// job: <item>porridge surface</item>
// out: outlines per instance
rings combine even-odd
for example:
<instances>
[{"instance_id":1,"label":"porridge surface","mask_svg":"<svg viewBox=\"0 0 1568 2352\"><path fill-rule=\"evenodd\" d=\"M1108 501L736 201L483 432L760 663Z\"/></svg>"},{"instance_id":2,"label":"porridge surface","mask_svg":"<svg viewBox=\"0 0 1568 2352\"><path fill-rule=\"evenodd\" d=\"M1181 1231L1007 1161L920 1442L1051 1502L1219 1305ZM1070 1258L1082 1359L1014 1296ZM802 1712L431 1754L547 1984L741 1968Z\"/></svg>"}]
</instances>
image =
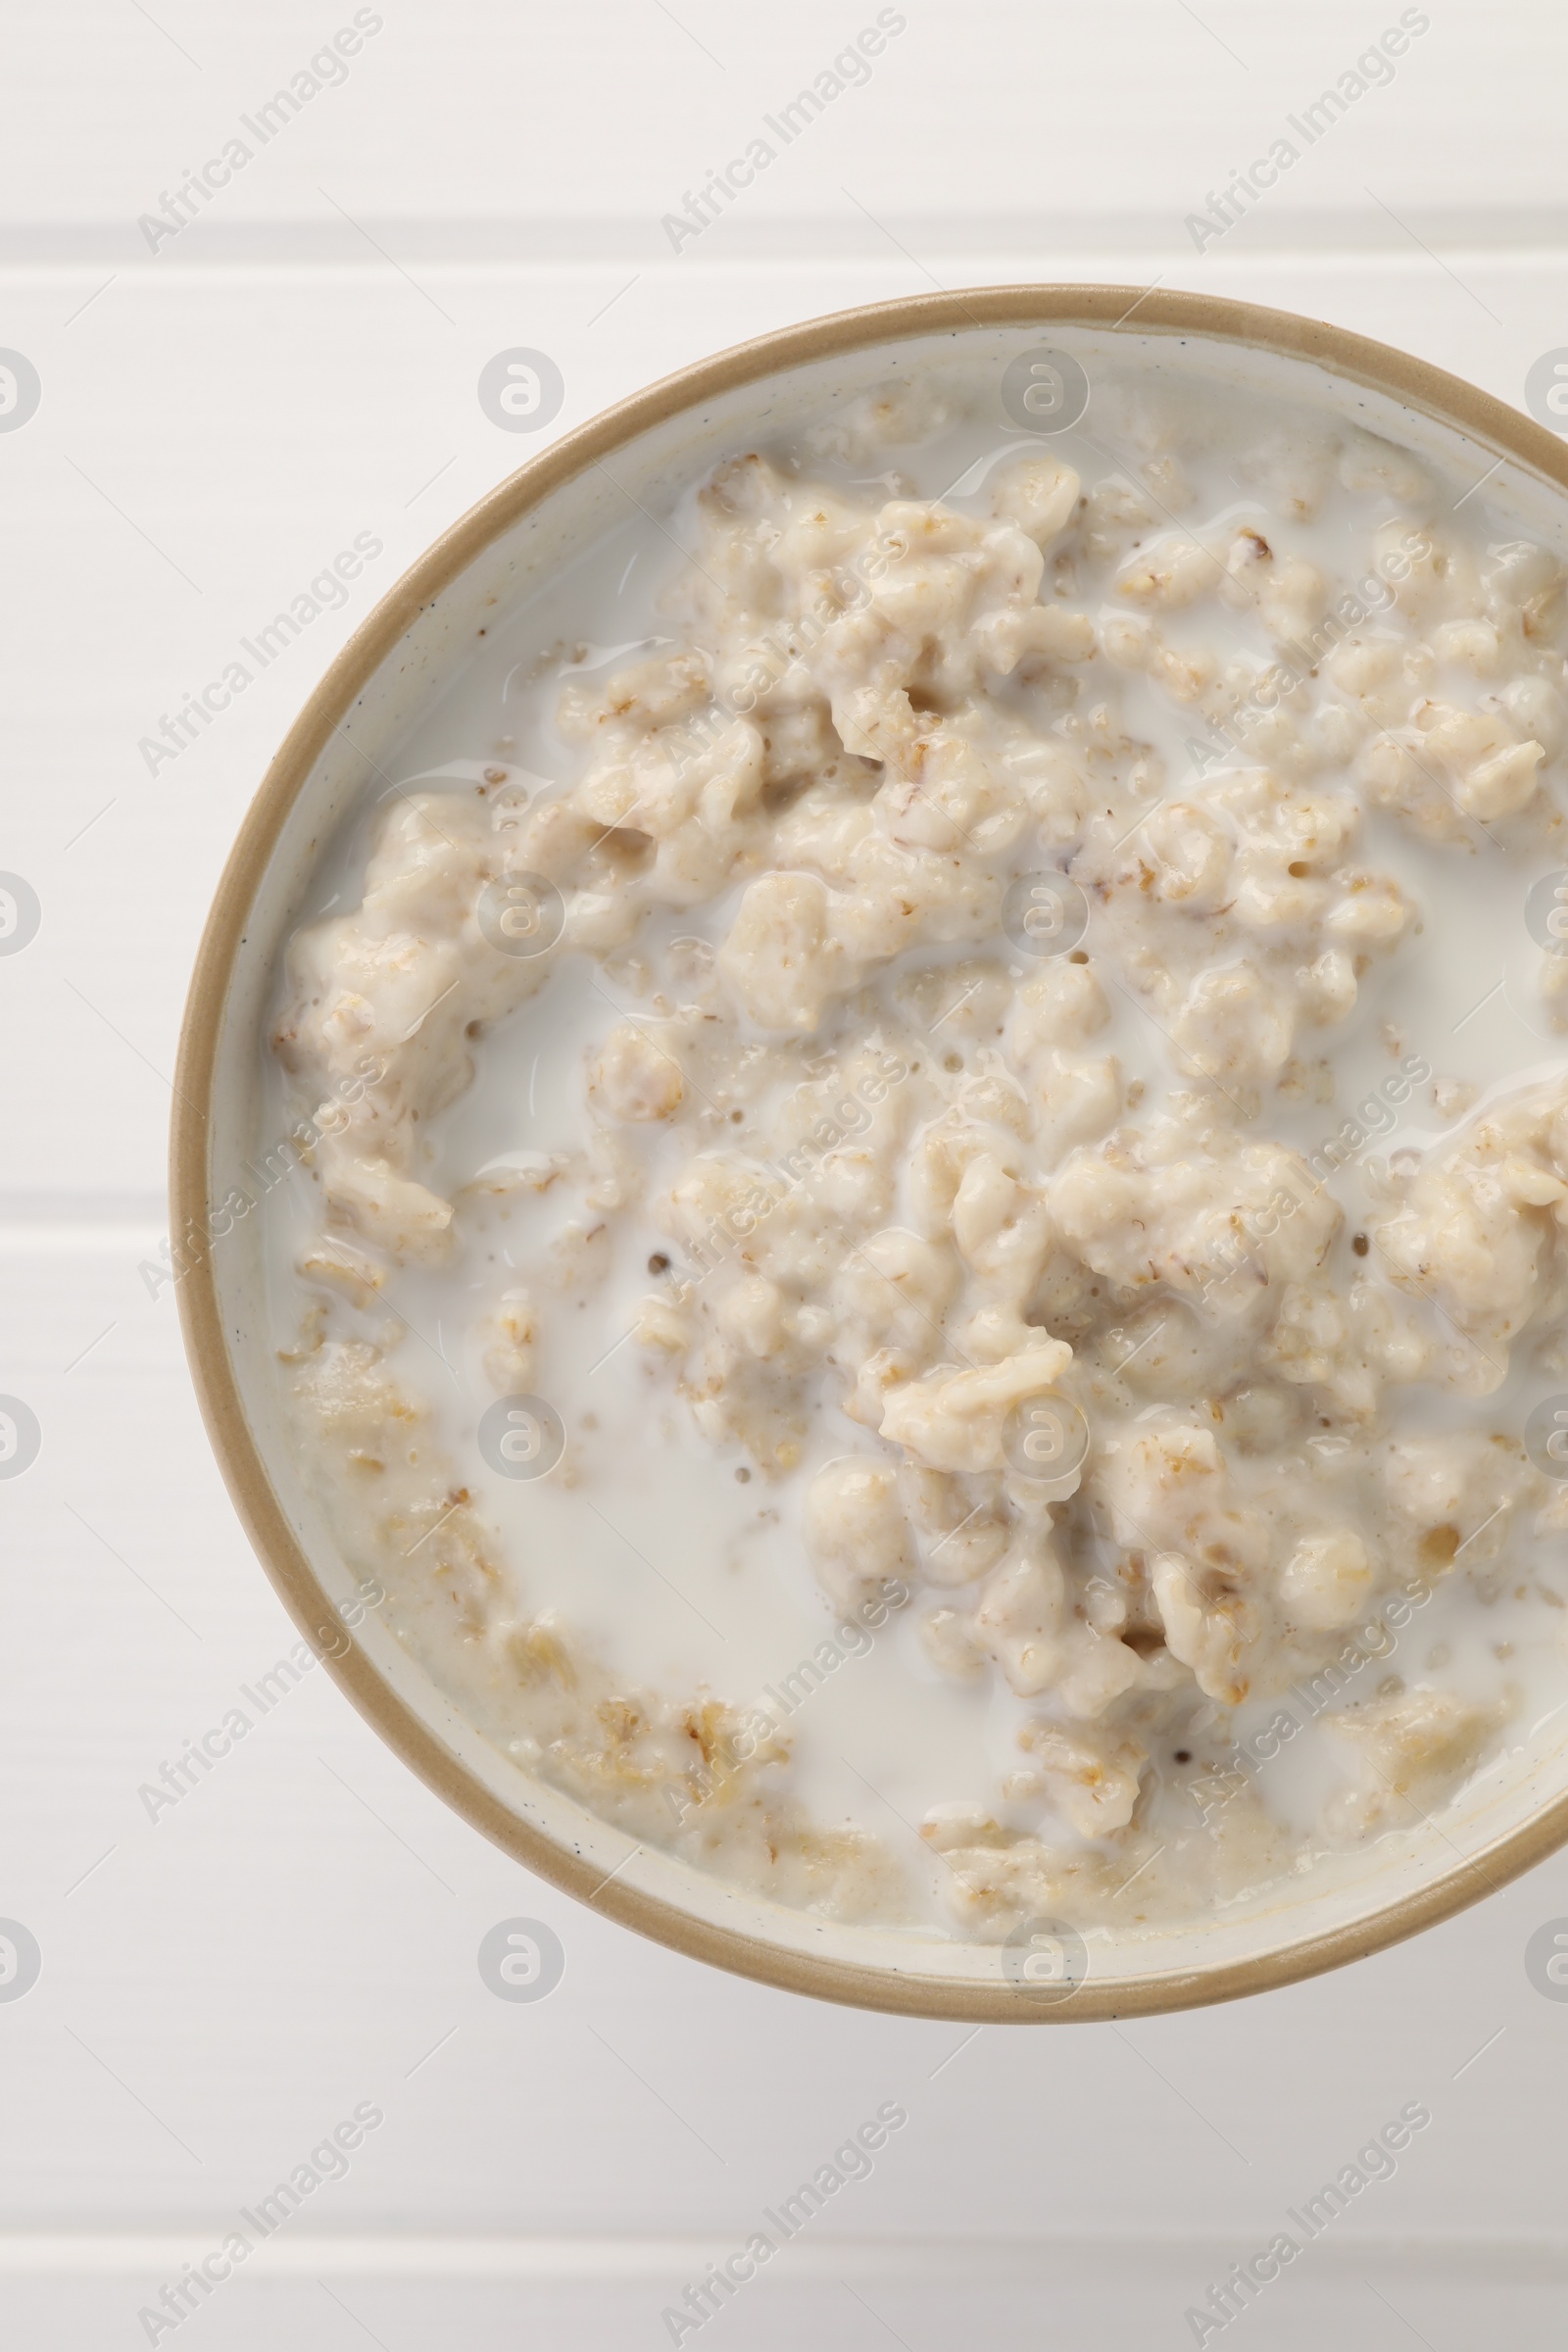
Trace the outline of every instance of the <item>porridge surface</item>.
<instances>
[{"instance_id":1,"label":"porridge surface","mask_svg":"<svg viewBox=\"0 0 1568 2352\"><path fill-rule=\"evenodd\" d=\"M779 444L737 449L667 518L630 523L539 603L498 620L343 843L279 982L273 1102L291 1172L267 1190L272 1309L300 1456L351 1561L379 1577L387 1621L502 1749L630 1832L790 1903L999 1936L1026 1912L1114 1926L1212 1909L1440 1811L1561 1702L1565 1493L1530 1414L1568 1381L1562 1348L1568 1133L1550 878L1563 864L1564 588L1557 561L1432 466L1327 415L1131 369L1059 437L999 430L962 392L894 383Z\"/></svg>"}]
</instances>

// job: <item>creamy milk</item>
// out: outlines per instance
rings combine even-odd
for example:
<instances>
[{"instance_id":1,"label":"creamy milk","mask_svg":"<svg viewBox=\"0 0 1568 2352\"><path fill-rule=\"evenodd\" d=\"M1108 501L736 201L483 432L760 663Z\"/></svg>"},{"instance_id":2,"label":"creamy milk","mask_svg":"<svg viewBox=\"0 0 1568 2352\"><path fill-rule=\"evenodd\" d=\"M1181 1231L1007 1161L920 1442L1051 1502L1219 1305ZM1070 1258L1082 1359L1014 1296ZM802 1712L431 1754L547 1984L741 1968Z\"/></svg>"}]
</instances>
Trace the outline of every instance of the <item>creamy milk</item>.
<instances>
[{"instance_id":1,"label":"creamy milk","mask_svg":"<svg viewBox=\"0 0 1568 2352\"><path fill-rule=\"evenodd\" d=\"M912 1915L942 1915L953 1866L916 1834L936 1808L960 1806L1071 1852L1085 1841L1039 1801L998 1793L1020 1766L1018 1732L1040 1707L991 1668L958 1680L932 1661L919 1622L955 1592L917 1585L878 1629L838 1639L833 1671L797 1672L847 1618L818 1584L803 1516L813 1474L839 1456L899 1450L840 1410L841 1372L823 1368L796 1467L770 1478L739 1440L710 1437L636 1336L641 1301L680 1280L679 1254L648 1207L690 1154L687 1138L652 1127L643 1204L596 1212L571 1175L464 1210L462 1246L446 1264L394 1263L373 1305L330 1304L330 1334L398 1331L385 1369L428 1405L443 1453L495 1541L518 1606L555 1612L615 1679L670 1693L706 1690L788 1727L791 1790L819 1824L853 1823L884 1843L910 1880ZM1457 839L1433 841L1388 808L1368 806L1353 862L1394 879L1414 912L1405 936L1361 973L1354 1007L1340 1026L1304 1028L1295 1057L1329 1069L1284 1097L1270 1087L1247 1127L1310 1157L1341 1136L1327 1193L1345 1211L1331 1262L1349 1281L1352 1240L1378 1212L1378 1162L1439 1149L1518 1089L1561 1082L1562 1051L1523 908L1530 884L1565 863L1553 746L1531 816L1455 820ZM412 793L507 794L524 808L572 788L589 755L554 725L563 681L591 689L680 645L660 594L700 537L694 490L657 520L636 514L541 595L496 619L322 865L307 924L359 905L368 851L389 807ZM743 872L708 898L649 909L623 951L559 951L541 989L473 1042L474 1080L427 1125L419 1182L445 1201L478 1179L581 1157L587 1064L616 1021L654 1022L656 1000L678 1001L693 942L724 943L751 876ZM1314 418L1265 418L1250 396L1209 388L1201 442L1178 435L1190 499L1166 512L1172 478L1131 402L1048 443L1089 492L1112 475L1132 481L1152 514L1120 560L1186 531L1221 555L1246 525L1339 583L1367 577L1372 519L1408 515L1479 553L1519 533L1461 481L1381 502L1332 479L1314 515L1279 512ZM1371 1698L1388 1675L1500 1711L1483 1770L1565 1703L1560 1540L1529 1532L1522 1509L1512 1514L1506 1560L1478 1587L1461 1556L1374 1662L1341 1678L1332 1706ZM1144 1719L1143 1852L1191 1840L1249 1783L1289 1836L1311 1841L1348 1762L1298 1683L1222 1707L1193 1689L1185 1715ZM531 1381L566 1430L565 1464L533 1480L499 1476L479 1448L479 1419L495 1401L480 1327L509 1284L537 1293L550 1245L567 1224L608 1227L609 1269L597 1289L552 1295ZM855 503L940 499L959 516L986 517L997 465L1040 445L962 414L895 448L775 452ZM1202 796L1263 761L1145 671L1097 660L1076 705L1037 684L1041 732L1112 677L1124 732L1152 751L1164 780L1127 811L1129 832L1158 804ZM1520 1344L1505 1382L1484 1396L1426 1380L1389 1391L1390 1429L1521 1431L1532 1407L1563 1382ZM1114 1056L1140 1127L1194 1092L1162 1022L1134 989L1112 984L1094 1054ZM309 1294L293 1269L322 1224L318 1177L304 1166L267 1200L270 1309L281 1344L298 1330ZM1168 652L1270 658L1255 610L1201 597L1155 613ZM996 938L922 942L863 981L890 1009L908 968L955 967L950 1008L962 1023L963 964L989 954L1018 986L1038 967ZM1115 570L1080 563L1074 598L1100 629L1128 612L1106 590ZM280 1136L322 1089L289 1087L270 1062L268 1118ZM1084 950L1115 979L1116 935L1093 891ZM1481 702L1488 683L1437 660L1426 691ZM1281 451L1274 473L1237 463L1270 428ZM1018 871L1069 862L1030 837L1012 861ZM950 1037L939 984L925 1051L936 1064ZM1293 1446L1344 1444L1343 1428L1308 1422ZM746 1137L763 1138L777 1087L745 1114ZM1379 1617L1381 1586L1331 1647ZM914 1222L904 1165L891 1225ZM1023 710L1031 690L999 685L999 699ZM1268 1740L1283 1709L1300 1729Z\"/></svg>"}]
</instances>

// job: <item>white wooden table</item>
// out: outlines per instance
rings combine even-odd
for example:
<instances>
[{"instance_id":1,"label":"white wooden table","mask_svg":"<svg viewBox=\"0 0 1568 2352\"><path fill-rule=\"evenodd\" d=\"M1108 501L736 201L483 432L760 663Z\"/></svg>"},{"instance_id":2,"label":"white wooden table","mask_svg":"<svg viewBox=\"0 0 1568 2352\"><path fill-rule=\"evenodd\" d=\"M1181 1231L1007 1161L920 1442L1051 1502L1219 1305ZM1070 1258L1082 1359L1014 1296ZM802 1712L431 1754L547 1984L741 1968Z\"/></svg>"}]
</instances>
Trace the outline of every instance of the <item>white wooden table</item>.
<instances>
[{"instance_id":1,"label":"white wooden table","mask_svg":"<svg viewBox=\"0 0 1568 2352\"><path fill-rule=\"evenodd\" d=\"M407 561L525 452L480 413L477 372L504 346L543 348L564 372L564 428L661 372L775 323L936 283L1086 276L1208 288L1322 315L1419 352L1518 402L1530 363L1568 339L1568 212L1559 117L1568 23L1546 0L1449 0L1241 224L1200 243L1183 223L1361 56L1400 9L1140 0L1095 9L906 1L868 77L826 105L724 217L673 247L662 221L878 18L868 0L752 14L709 0L602 0L594 10L387 0L337 80L245 128L357 13L285 1L245 16L197 0L90 0L10 17L0 340L39 371L39 412L0 443L8 712L0 864L36 891L42 927L1 965L0 1388L37 1412L43 1451L0 1492L0 1912L37 1937L43 1972L24 1999L0 2001L0 2331L31 2352L170 2341L201 2347L623 2347L671 2341L662 2311L886 2099L907 2106L908 2127L701 2336L713 2345L936 2348L980 2339L1125 2352L1196 2340L1183 2314L1410 2100L1432 2124L1225 2335L1261 2347L1541 2344L1562 2333L1568 2011L1526 1981L1526 1939L1568 1907L1568 1856L1417 1942L1325 1980L1218 2012L1020 2035L842 2014L725 1979L638 1941L518 1872L427 1795L316 1674L180 1803L150 1820L137 1792L293 1640L229 1512L192 1405L171 1298L138 1273L159 1243L169 1079L187 968L219 865L271 749L331 654ZM386 553L177 760L149 765L139 744L362 530ZM384 2119L254 2254L169 2328L137 2318L362 2104ZM537 2006L498 2002L474 1966L483 1932L514 1914L551 1923L567 1952L564 1983ZM137 225L235 136L253 152L174 234Z\"/></svg>"}]
</instances>

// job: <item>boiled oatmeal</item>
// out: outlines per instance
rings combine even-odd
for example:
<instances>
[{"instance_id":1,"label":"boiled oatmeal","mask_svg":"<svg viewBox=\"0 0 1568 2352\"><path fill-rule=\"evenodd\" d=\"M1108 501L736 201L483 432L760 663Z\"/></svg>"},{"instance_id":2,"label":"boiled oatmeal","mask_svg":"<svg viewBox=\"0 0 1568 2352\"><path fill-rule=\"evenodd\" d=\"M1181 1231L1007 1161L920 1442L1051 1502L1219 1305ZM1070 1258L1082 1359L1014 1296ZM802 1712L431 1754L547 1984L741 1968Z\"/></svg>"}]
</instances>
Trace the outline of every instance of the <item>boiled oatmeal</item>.
<instances>
[{"instance_id":1,"label":"boiled oatmeal","mask_svg":"<svg viewBox=\"0 0 1568 2352\"><path fill-rule=\"evenodd\" d=\"M1568 958L1523 929L1530 888L1566 861L1560 802L1567 724L1563 567L1435 468L1344 419L1152 373L1100 384L1087 435L990 430L963 389L897 382L777 444L738 448L651 529L633 516L614 553L638 583L565 638L534 608L448 703L342 853L333 901L292 939L272 1040L302 1165L277 1198L274 1303L299 1455L350 1559L377 1573L388 1624L505 1754L630 1834L791 1905L998 1937L1026 1913L1112 1927L1208 1912L1440 1812L1556 1701L1567 1494L1530 1414L1567 1376L1568 1089L1557 1035Z\"/></svg>"}]
</instances>

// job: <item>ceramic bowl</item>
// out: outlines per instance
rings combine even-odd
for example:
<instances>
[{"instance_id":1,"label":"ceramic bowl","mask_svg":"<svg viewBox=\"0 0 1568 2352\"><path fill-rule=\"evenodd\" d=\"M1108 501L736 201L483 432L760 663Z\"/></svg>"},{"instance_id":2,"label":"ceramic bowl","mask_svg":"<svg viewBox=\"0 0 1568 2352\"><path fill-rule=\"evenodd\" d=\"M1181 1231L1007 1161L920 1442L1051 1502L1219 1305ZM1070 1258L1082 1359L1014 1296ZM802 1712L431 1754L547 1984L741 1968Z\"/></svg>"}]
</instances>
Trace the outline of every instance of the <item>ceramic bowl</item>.
<instances>
[{"instance_id":1,"label":"ceramic bowl","mask_svg":"<svg viewBox=\"0 0 1568 2352\"><path fill-rule=\"evenodd\" d=\"M466 1818L534 1872L618 1921L696 1957L791 1989L872 2008L977 2022L1063 2022L1159 2011L1250 1993L1366 1954L1452 1913L1544 1856L1568 1838L1568 1726L1484 1773L1442 1817L1180 1930L1087 1937L1082 1981L1037 1999L1000 1948L913 1931L845 1925L782 1908L645 1847L521 1771L481 1738L371 1612L349 1634L341 1611L355 1582L298 1478L284 1433L261 1275L260 1220L238 1204L254 1191L265 1026L277 953L308 903L315 865L367 783L450 677L488 611L531 594L627 514L627 497L657 510L723 454L900 373L960 365L998 387L1008 363L1044 345L1072 354L1092 376L1102 360L1180 373L1195 367L1269 396L1311 399L1477 481L1490 472L1489 501L1560 514L1559 553L1568 551L1568 454L1554 436L1495 400L1417 360L1320 322L1191 293L1029 285L922 297L836 315L762 337L656 384L554 443L480 502L418 560L356 633L305 706L250 807L212 908L194 976L179 1053L172 1144L172 1196L182 1318L194 1382L237 1511L284 1602L350 1697L397 1753Z\"/></svg>"}]
</instances>

